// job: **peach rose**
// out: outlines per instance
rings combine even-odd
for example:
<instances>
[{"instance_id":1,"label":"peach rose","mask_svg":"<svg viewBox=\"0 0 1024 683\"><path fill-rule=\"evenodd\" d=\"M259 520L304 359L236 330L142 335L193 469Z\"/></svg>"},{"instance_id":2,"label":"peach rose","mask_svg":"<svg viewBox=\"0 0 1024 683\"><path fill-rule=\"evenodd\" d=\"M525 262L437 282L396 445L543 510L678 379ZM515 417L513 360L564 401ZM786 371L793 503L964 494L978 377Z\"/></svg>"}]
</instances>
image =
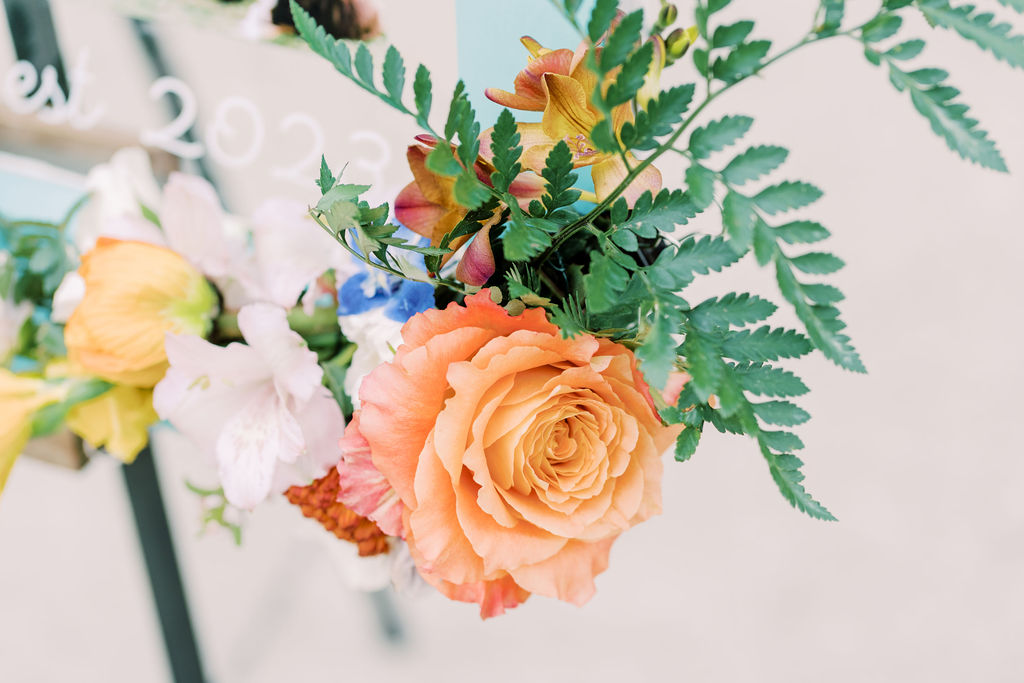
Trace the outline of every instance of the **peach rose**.
<instances>
[{"instance_id":1,"label":"peach rose","mask_svg":"<svg viewBox=\"0 0 1024 683\"><path fill-rule=\"evenodd\" d=\"M373 462L397 493L403 506L403 530L412 555L424 578L452 599L480 603L483 618L498 615L536 593L582 605L595 593L594 577L606 568L611 544L621 532L661 511L661 457L679 430L662 425L630 349L586 334L565 340L540 308L513 316L491 301L486 291L467 298L466 305L427 311L411 318L402 331L403 342L392 362L377 367L362 383L359 430L369 445Z\"/></svg>"}]
</instances>

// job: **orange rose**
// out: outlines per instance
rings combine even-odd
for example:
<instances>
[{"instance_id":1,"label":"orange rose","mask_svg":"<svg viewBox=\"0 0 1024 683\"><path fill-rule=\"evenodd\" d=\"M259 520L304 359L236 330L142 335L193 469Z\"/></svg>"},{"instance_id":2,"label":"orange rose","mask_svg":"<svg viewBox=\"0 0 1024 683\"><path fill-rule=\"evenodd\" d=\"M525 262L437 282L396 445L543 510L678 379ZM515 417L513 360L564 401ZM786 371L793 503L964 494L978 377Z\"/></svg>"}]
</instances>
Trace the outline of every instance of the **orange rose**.
<instances>
[{"instance_id":1,"label":"orange rose","mask_svg":"<svg viewBox=\"0 0 1024 683\"><path fill-rule=\"evenodd\" d=\"M497 615L537 593L582 605L595 593L594 577L607 567L610 545L621 532L661 511L661 457L678 430L661 424L632 352L620 344L586 335L564 340L539 308L512 317L483 292L467 298L465 307L454 304L414 316L403 329L403 343L392 362L380 366L362 382L359 430L371 447L372 461L394 488L405 507L403 525L410 551L424 577L450 598L480 603L483 618Z\"/></svg>"}]
</instances>

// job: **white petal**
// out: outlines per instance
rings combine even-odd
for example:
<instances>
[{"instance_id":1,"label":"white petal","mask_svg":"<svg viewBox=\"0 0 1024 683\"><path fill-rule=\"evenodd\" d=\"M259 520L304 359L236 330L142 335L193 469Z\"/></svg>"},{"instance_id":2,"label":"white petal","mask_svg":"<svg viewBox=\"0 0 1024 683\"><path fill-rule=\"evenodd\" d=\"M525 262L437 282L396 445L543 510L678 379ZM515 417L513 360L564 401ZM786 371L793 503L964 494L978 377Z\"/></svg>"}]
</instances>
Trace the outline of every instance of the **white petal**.
<instances>
[{"instance_id":1,"label":"white petal","mask_svg":"<svg viewBox=\"0 0 1024 683\"><path fill-rule=\"evenodd\" d=\"M294 306L303 290L318 277L332 268L334 262L344 261L343 248L310 218L306 206L302 203L288 200L272 199L261 204L253 214L252 223L254 249L266 301L288 308Z\"/></svg>"},{"instance_id":2,"label":"white petal","mask_svg":"<svg viewBox=\"0 0 1024 683\"><path fill-rule=\"evenodd\" d=\"M52 305L51 320L60 323L66 323L85 295L85 280L77 271L69 271L64 277L54 294Z\"/></svg>"},{"instance_id":3,"label":"white petal","mask_svg":"<svg viewBox=\"0 0 1024 683\"><path fill-rule=\"evenodd\" d=\"M234 254L225 234L225 217L214 188L202 178L175 172L171 174L164 188L161 224L171 248L181 254L207 275L214 277L226 275Z\"/></svg>"},{"instance_id":4,"label":"white petal","mask_svg":"<svg viewBox=\"0 0 1024 683\"><path fill-rule=\"evenodd\" d=\"M292 396L301 403L307 402L321 385L323 372L317 361L316 354L309 350L301 336L289 328L285 310L278 306L260 303L244 306L238 314L239 327L248 344L260 354L266 367L272 371L277 384L285 394Z\"/></svg>"},{"instance_id":5,"label":"white petal","mask_svg":"<svg viewBox=\"0 0 1024 683\"><path fill-rule=\"evenodd\" d=\"M272 388L267 387L257 393L225 424L216 444L216 454L221 482L227 499L233 505L249 510L264 500L271 491L278 460L295 460L304 448L302 432L293 415L288 411Z\"/></svg>"}]
</instances>

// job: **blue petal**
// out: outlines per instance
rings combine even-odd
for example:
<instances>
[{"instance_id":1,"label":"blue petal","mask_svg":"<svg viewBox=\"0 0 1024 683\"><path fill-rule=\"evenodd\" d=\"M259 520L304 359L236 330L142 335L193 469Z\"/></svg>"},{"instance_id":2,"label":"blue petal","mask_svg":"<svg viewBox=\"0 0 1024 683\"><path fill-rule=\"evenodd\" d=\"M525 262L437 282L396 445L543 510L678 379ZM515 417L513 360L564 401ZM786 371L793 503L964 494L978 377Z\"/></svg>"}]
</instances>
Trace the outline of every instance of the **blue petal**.
<instances>
[{"instance_id":1,"label":"blue petal","mask_svg":"<svg viewBox=\"0 0 1024 683\"><path fill-rule=\"evenodd\" d=\"M387 317L398 322L405 322L415 314L435 307L434 292L434 287L426 283L403 280L385 307L384 312Z\"/></svg>"},{"instance_id":2,"label":"blue petal","mask_svg":"<svg viewBox=\"0 0 1024 683\"><path fill-rule=\"evenodd\" d=\"M356 275L346 281L339 290L339 301L338 312L339 316L359 314L383 306L389 302L390 293L380 289L371 297L366 296L362 285L369 276L364 272Z\"/></svg>"}]
</instances>

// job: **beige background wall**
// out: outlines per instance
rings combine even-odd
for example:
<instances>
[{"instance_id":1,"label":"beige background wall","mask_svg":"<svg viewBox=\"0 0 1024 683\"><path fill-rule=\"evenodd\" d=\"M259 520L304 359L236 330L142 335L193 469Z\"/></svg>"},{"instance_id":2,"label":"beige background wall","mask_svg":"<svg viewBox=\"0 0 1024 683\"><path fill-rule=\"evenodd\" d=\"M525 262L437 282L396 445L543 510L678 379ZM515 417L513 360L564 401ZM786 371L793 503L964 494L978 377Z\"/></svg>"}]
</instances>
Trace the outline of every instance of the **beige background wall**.
<instances>
[{"instance_id":1,"label":"beige background wall","mask_svg":"<svg viewBox=\"0 0 1024 683\"><path fill-rule=\"evenodd\" d=\"M1024 214L1024 76L948 34L931 32L920 21L916 32L929 38L926 62L948 68L979 119L999 143L1014 174L1001 176L961 162L935 137L879 69L866 65L856 45L838 40L801 52L723 98L714 111L756 114L751 140L790 146L787 175L814 181L827 191L824 199L807 212L834 231L828 246L850 263L835 279L848 296L842 310L871 374L852 376L813 356L796 367L814 391L801 402L815 418L799 430L806 444L807 485L842 520L836 524L817 523L791 510L780 498L752 444L710 433L691 463L666 465L664 514L622 537L593 602L582 610L539 598L501 619L481 624L472 608L433 596L396 599L409 636L402 647L383 643L367 598L346 588L317 531L286 504L259 510L248 523L243 549L216 532L197 540L197 508L179 481L209 475L182 447L165 449L160 464L211 679L219 681L346 680L512 681L617 680L900 682L1024 681L1024 463L1018 434L1021 417ZM167 681L157 630L117 468L104 461L75 474L27 460L17 465L0 505L0 681ZM273 113L283 105L274 88L307 93L328 69L280 49L255 58L263 70L214 66L229 51L250 49L181 31L174 57L203 99L236 84ZM99 40L110 67L104 86L144 94L136 65L124 60L124 38L109 20L66 0L57 4L68 42ZM735 0L736 9L761 18L760 32L785 44L808 24L814 2ZM383 1L402 47L427 55L424 27L404 22L428 3ZM775 293L770 275L746 263L700 286L702 293L752 287ZM230 202L242 207L270 187L254 175L226 177ZM451 20L447 3L429 3L440 28ZM127 123L153 115L140 105L122 111ZM312 95L306 104L325 117L332 104ZM394 123L381 108L365 115L382 126ZM441 50L442 71L454 69L454 54ZM850 2L856 15L869 13L876 3ZM516 39L493 26L495 41ZM718 230L715 216L700 227ZM393 182L407 179L399 164Z\"/></svg>"}]
</instances>

